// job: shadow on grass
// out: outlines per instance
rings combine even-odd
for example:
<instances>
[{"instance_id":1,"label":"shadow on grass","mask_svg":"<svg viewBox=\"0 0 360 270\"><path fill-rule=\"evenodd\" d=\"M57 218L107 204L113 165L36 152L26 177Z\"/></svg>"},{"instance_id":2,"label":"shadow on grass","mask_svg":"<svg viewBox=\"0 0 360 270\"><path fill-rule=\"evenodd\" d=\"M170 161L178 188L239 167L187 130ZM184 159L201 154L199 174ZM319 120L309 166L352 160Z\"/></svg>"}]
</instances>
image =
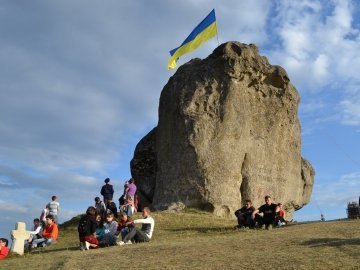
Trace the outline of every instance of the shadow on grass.
<instances>
[{"instance_id":1,"label":"shadow on grass","mask_svg":"<svg viewBox=\"0 0 360 270\"><path fill-rule=\"evenodd\" d=\"M222 233L231 231L235 231L233 227L189 227L187 228L168 229L166 230L168 231L180 233L183 232L189 232L208 233Z\"/></svg>"},{"instance_id":2,"label":"shadow on grass","mask_svg":"<svg viewBox=\"0 0 360 270\"><path fill-rule=\"evenodd\" d=\"M48 249L39 247L39 248L34 249L29 253L32 254L49 253L53 252L70 251L80 251L79 246L73 246L71 247L58 248Z\"/></svg>"},{"instance_id":3,"label":"shadow on grass","mask_svg":"<svg viewBox=\"0 0 360 270\"><path fill-rule=\"evenodd\" d=\"M349 239L333 238L317 238L319 239L314 239L303 242L302 244L311 247L322 247L327 246L334 247L338 247L346 245L360 245L360 239L358 238Z\"/></svg>"}]
</instances>

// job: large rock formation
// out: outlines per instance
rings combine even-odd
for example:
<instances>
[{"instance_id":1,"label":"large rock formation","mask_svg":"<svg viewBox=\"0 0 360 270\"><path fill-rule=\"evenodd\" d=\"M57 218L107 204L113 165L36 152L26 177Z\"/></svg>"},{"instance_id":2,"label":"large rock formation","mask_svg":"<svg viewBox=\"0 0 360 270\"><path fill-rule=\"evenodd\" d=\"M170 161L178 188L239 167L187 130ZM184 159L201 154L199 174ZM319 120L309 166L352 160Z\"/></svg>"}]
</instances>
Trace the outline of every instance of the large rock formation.
<instances>
[{"instance_id":1,"label":"large rock formation","mask_svg":"<svg viewBox=\"0 0 360 270\"><path fill-rule=\"evenodd\" d=\"M209 210L220 216L229 216L244 203L244 199L251 199L257 207L264 203L264 195L271 195L274 201L283 203L290 216L293 211L299 209L309 201L313 185L314 171L309 162L301 158L301 137L300 126L297 114L299 96L284 69L278 66L272 66L265 57L260 56L256 45L247 45L236 42L228 42L218 47L210 56L203 60L195 59L180 67L164 88L160 98L158 126L138 143L131 165L132 174L141 193L154 208L161 209L177 206L194 206Z\"/></svg>"}]
</instances>

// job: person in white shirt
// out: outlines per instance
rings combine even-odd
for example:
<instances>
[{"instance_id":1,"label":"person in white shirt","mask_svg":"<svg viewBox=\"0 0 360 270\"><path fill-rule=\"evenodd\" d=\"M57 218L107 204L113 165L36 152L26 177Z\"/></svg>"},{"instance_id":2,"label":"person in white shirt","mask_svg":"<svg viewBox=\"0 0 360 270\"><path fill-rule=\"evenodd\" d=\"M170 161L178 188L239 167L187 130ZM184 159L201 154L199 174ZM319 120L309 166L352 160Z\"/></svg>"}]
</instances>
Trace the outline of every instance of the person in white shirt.
<instances>
[{"instance_id":1,"label":"person in white shirt","mask_svg":"<svg viewBox=\"0 0 360 270\"><path fill-rule=\"evenodd\" d=\"M42 225L43 229L46 225L46 217L49 213L49 208L47 205L42 211L40 217L40 221Z\"/></svg>"},{"instance_id":2,"label":"person in white shirt","mask_svg":"<svg viewBox=\"0 0 360 270\"><path fill-rule=\"evenodd\" d=\"M155 223L154 219L150 216L150 210L148 207L144 207L142 211L142 214L143 218L141 219L137 219L133 221L134 224L142 224L142 225L141 229L135 228L135 227L130 230L128 234L124 237L123 241L121 241L117 242L118 245L131 244L133 243L131 242L149 242L152 237L153 232ZM128 222L130 223L126 225L129 225L131 222Z\"/></svg>"},{"instance_id":3,"label":"person in white shirt","mask_svg":"<svg viewBox=\"0 0 360 270\"><path fill-rule=\"evenodd\" d=\"M40 219L36 218L33 221L34 226L33 227L31 232L30 230L30 236L28 240L25 240L24 247L24 249L25 251L29 249L29 244L30 246L33 240L42 238L42 227L40 221Z\"/></svg>"},{"instance_id":4,"label":"person in white shirt","mask_svg":"<svg viewBox=\"0 0 360 270\"><path fill-rule=\"evenodd\" d=\"M52 196L52 201L48 203L47 207L48 207L50 211L49 210L49 214L53 216L54 218L55 223L58 224L58 213L60 206L59 202L55 201L57 200L57 198L56 196Z\"/></svg>"}]
</instances>

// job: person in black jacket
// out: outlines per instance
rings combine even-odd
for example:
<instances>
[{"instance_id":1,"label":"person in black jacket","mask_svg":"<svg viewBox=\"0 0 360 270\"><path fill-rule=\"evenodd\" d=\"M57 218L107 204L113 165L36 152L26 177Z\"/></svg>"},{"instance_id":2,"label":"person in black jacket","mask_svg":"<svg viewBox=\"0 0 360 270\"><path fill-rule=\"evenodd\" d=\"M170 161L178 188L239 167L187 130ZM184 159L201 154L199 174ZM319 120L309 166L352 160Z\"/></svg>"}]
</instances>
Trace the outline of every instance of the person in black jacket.
<instances>
[{"instance_id":1,"label":"person in black jacket","mask_svg":"<svg viewBox=\"0 0 360 270\"><path fill-rule=\"evenodd\" d=\"M102 186L100 193L103 197L103 201L107 206L107 202L110 198L112 200L113 198L114 190L112 185L110 183L109 185L110 179L108 178L104 179L105 185Z\"/></svg>"},{"instance_id":2,"label":"person in black jacket","mask_svg":"<svg viewBox=\"0 0 360 270\"><path fill-rule=\"evenodd\" d=\"M87 210L85 215L81 218L78 225L78 229L80 244L80 249L83 250L87 250L91 247L95 248L99 246L99 242L96 237L96 225L97 227L96 218L96 208L92 206L89 206Z\"/></svg>"},{"instance_id":3,"label":"person in black jacket","mask_svg":"<svg viewBox=\"0 0 360 270\"><path fill-rule=\"evenodd\" d=\"M252 217L255 221L255 217L256 218L258 213L263 213L263 217L259 216L257 217L261 217L258 220L259 225L265 226L265 229L272 229L272 228L275 224L275 218L277 213L280 209L278 205L273 203L271 197L267 195L266 197L265 195L265 204L260 207L252 213Z\"/></svg>"},{"instance_id":4,"label":"person in black jacket","mask_svg":"<svg viewBox=\"0 0 360 270\"><path fill-rule=\"evenodd\" d=\"M238 222L238 225L234 228L239 228L252 227L254 226L254 222L252 218L252 213L255 209L252 205L252 204L251 200L246 200L245 203L245 205L241 208L235 211L235 213L234 213L237 218Z\"/></svg>"},{"instance_id":5,"label":"person in black jacket","mask_svg":"<svg viewBox=\"0 0 360 270\"><path fill-rule=\"evenodd\" d=\"M108 199L106 207L106 215L112 213L116 219L117 217L118 219L117 207L115 203L115 202L112 201L112 199Z\"/></svg>"}]
</instances>

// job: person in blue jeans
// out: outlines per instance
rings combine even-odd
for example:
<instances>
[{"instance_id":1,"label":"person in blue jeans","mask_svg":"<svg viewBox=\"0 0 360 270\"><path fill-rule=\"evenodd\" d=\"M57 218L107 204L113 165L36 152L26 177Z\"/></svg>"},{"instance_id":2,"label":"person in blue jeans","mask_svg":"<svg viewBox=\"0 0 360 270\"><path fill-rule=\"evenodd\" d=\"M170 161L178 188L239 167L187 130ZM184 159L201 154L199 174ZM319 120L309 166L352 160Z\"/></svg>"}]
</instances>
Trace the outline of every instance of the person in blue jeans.
<instances>
[{"instance_id":1,"label":"person in blue jeans","mask_svg":"<svg viewBox=\"0 0 360 270\"><path fill-rule=\"evenodd\" d=\"M132 228L122 241L117 242L117 244L121 246L127 244L131 244L134 242L148 242L150 241L152 237L155 224L155 223L154 219L150 216L150 210L148 207L144 207L142 211L142 219L137 219L133 221L134 225L138 224L142 224L142 225L141 229L135 228L137 227ZM130 222L129 222L125 224L130 224Z\"/></svg>"},{"instance_id":2,"label":"person in blue jeans","mask_svg":"<svg viewBox=\"0 0 360 270\"><path fill-rule=\"evenodd\" d=\"M125 212L122 212L119 219L117 231L120 236L121 234L121 239L123 240L128 233L129 233L130 229L134 227L133 221L131 219Z\"/></svg>"}]
</instances>

